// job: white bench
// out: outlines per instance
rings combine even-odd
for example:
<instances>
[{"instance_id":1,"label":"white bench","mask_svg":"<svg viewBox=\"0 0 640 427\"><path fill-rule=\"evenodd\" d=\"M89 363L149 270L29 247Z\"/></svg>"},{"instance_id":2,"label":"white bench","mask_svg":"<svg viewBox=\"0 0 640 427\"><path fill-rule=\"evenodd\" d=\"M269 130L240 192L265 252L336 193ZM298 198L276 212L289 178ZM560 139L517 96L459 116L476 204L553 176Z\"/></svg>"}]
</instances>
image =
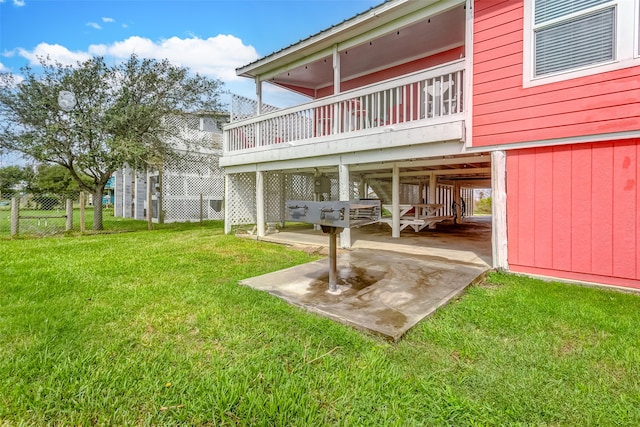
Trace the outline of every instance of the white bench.
<instances>
[{"instance_id":1,"label":"white bench","mask_svg":"<svg viewBox=\"0 0 640 427\"><path fill-rule=\"evenodd\" d=\"M443 221L448 220L454 218L451 216L427 216L416 219L410 216L405 216L400 219L400 231L404 230L405 228L410 226L417 232L427 227L431 227ZM386 217L380 218L380 222L388 224L391 227L393 227L393 222L392 218Z\"/></svg>"},{"instance_id":2,"label":"white bench","mask_svg":"<svg viewBox=\"0 0 640 427\"><path fill-rule=\"evenodd\" d=\"M425 221L421 219L417 219L410 217L405 217L400 219L400 231L404 230L405 228L409 226L413 227L416 231L424 227ZM391 227L393 227L393 222L392 218L386 217L380 219L380 222L388 224Z\"/></svg>"}]
</instances>

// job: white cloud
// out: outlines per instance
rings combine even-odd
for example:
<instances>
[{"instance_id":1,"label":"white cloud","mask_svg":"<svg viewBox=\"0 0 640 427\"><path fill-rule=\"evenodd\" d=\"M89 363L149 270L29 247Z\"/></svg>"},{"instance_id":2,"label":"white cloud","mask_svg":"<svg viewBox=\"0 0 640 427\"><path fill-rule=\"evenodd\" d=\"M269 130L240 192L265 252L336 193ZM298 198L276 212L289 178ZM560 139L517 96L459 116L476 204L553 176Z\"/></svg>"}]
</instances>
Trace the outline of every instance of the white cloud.
<instances>
[{"instance_id":1,"label":"white cloud","mask_svg":"<svg viewBox=\"0 0 640 427\"><path fill-rule=\"evenodd\" d=\"M20 7L25 6L25 1L23 0L13 0L14 7L15 6Z\"/></svg>"},{"instance_id":2,"label":"white cloud","mask_svg":"<svg viewBox=\"0 0 640 427\"><path fill-rule=\"evenodd\" d=\"M75 65L79 62L83 62L91 58L92 55L79 51L73 52L61 45L55 44L40 43L31 52L24 49L18 49L18 54L23 57L29 60L29 64L32 66L38 66L40 63L39 58L45 58L49 57L53 62L59 62L64 65Z\"/></svg>"},{"instance_id":3,"label":"white cloud","mask_svg":"<svg viewBox=\"0 0 640 427\"><path fill-rule=\"evenodd\" d=\"M110 63L116 63L127 59L134 53L141 57L161 60L166 58L175 65L187 67L192 71L211 77L218 78L224 82L229 83L228 88L250 96L255 96L255 91L252 80L236 76L235 69L254 61L259 57L253 46L243 44L242 40L232 35L219 35L205 39L194 37L182 39L174 37L156 42L146 38L134 36L124 40L110 44L90 45L86 51L72 51L65 47L58 44L39 43L33 50L19 49L3 52L4 56L18 55L28 60L31 66L40 66L39 58L50 58L50 62L58 62L64 65L75 65L79 62L83 62L95 56L103 56Z\"/></svg>"},{"instance_id":4,"label":"white cloud","mask_svg":"<svg viewBox=\"0 0 640 427\"><path fill-rule=\"evenodd\" d=\"M99 30L103 28L98 24L99 23L94 22L89 22L85 25Z\"/></svg>"},{"instance_id":5,"label":"white cloud","mask_svg":"<svg viewBox=\"0 0 640 427\"><path fill-rule=\"evenodd\" d=\"M235 68L251 62L258 58L258 54L252 46L243 44L241 39L231 35L220 35L204 39L194 37L183 39L173 37L159 42L155 42L147 38L134 36L122 41L107 45L90 45L88 52L92 55L105 56L111 56L117 59L125 59L134 53L141 57L157 59L167 59L174 64L187 67L193 71L201 74L219 78L224 81L231 81L240 78L235 75Z\"/></svg>"},{"instance_id":6,"label":"white cloud","mask_svg":"<svg viewBox=\"0 0 640 427\"><path fill-rule=\"evenodd\" d=\"M17 85L24 81L24 77L20 74L12 73L10 68L6 67L4 64L0 63L0 72L2 73L6 73L12 75L13 79L13 80L12 84Z\"/></svg>"},{"instance_id":7,"label":"white cloud","mask_svg":"<svg viewBox=\"0 0 640 427\"><path fill-rule=\"evenodd\" d=\"M115 22L115 19L107 17L102 17L102 22L108 23L112 23Z\"/></svg>"}]
</instances>

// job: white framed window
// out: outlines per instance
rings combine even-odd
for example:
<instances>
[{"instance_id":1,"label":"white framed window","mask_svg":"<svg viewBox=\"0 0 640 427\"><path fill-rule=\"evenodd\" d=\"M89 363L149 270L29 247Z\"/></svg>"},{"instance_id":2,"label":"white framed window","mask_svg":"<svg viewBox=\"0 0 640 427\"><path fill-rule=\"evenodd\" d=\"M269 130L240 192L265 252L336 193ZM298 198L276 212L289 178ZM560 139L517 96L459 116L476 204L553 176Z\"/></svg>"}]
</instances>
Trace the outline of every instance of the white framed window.
<instances>
[{"instance_id":1,"label":"white framed window","mask_svg":"<svg viewBox=\"0 0 640 427\"><path fill-rule=\"evenodd\" d=\"M636 29L636 36L635 38L636 42L636 46L635 50L637 58L638 57L640 57L640 1L636 6L636 13L635 15L637 24Z\"/></svg>"},{"instance_id":2,"label":"white framed window","mask_svg":"<svg viewBox=\"0 0 640 427\"><path fill-rule=\"evenodd\" d=\"M608 71L629 66L640 65L640 33L639 29L640 13L639 0L525 0L524 33L523 83L525 87L554 82Z\"/></svg>"}]
</instances>

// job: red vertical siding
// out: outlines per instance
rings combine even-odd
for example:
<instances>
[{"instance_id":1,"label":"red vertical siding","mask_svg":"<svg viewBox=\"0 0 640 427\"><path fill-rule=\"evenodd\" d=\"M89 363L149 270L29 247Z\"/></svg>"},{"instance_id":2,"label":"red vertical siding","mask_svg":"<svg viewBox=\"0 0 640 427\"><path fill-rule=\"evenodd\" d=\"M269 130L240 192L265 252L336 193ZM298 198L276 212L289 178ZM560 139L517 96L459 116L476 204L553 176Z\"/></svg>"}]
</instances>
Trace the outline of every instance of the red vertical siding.
<instances>
[{"instance_id":1,"label":"red vertical siding","mask_svg":"<svg viewBox=\"0 0 640 427\"><path fill-rule=\"evenodd\" d=\"M576 166L569 170L571 177L572 196L568 203L567 210L571 211L572 218L571 227L571 241L570 252L571 264L567 271L574 271L584 273L589 273L592 259L591 248L592 237L590 225L592 221L591 207L593 166L592 161L591 143L574 147L571 151L571 165Z\"/></svg>"},{"instance_id":2,"label":"red vertical siding","mask_svg":"<svg viewBox=\"0 0 640 427\"><path fill-rule=\"evenodd\" d=\"M635 228L636 234L636 242L635 246L636 250L636 276L640 276L640 214L637 214L638 211L640 211L640 167L637 165L640 160L640 146L636 145L636 159L635 166L636 170L635 187L636 197L636 224Z\"/></svg>"},{"instance_id":3,"label":"red vertical siding","mask_svg":"<svg viewBox=\"0 0 640 427\"><path fill-rule=\"evenodd\" d=\"M519 207L520 203L519 178L519 163L520 155L510 155L506 157L506 170L510 172L506 174L506 185L508 192L508 198L509 206L514 207L508 211L507 220L508 243L509 255L509 262L516 264L520 264L519 252L520 242L520 235L517 231L520 230L519 219L520 221L520 211ZM510 230L516 231L511 233Z\"/></svg>"},{"instance_id":4,"label":"red vertical siding","mask_svg":"<svg viewBox=\"0 0 640 427\"><path fill-rule=\"evenodd\" d=\"M532 196L534 217L533 225L534 235L531 241L535 249L535 256L534 261L536 265L545 268L551 268L552 264L552 251L548 249L552 247L553 203L553 198L552 196L554 179L552 171L553 163L552 148L539 148L534 151L533 160L535 163L535 174L532 178L535 183L535 190L533 198Z\"/></svg>"},{"instance_id":5,"label":"red vertical siding","mask_svg":"<svg viewBox=\"0 0 640 427\"><path fill-rule=\"evenodd\" d=\"M516 150L507 152L507 209L509 248L508 259L510 269L517 272L533 273L640 288L640 213L638 209L640 194L638 190L640 139L622 141Z\"/></svg>"},{"instance_id":6,"label":"red vertical siding","mask_svg":"<svg viewBox=\"0 0 640 427\"><path fill-rule=\"evenodd\" d=\"M612 274L612 259L613 237L612 233L613 221L612 178L613 172L612 168L613 152L611 143L602 143L592 146L592 159L595 173L592 177L592 214L591 221L583 226L591 226L593 242L592 247L592 272L598 274L607 276Z\"/></svg>"},{"instance_id":7,"label":"red vertical siding","mask_svg":"<svg viewBox=\"0 0 640 427\"><path fill-rule=\"evenodd\" d=\"M519 252L520 262L524 264L535 264L535 206L536 179L535 168L535 150L531 149L522 153L519 160L520 171L517 191L520 195L519 202L519 217L518 226L520 238Z\"/></svg>"},{"instance_id":8,"label":"red vertical siding","mask_svg":"<svg viewBox=\"0 0 640 427\"><path fill-rule=\"evenodd\" d=\"M553 159L552 172L554 190L550 191L551 198L552 220L550 226L552 237L552 263L550 268L562 270L571 270L571 226L573 218L571 207L572 193L571 171L572 167L572 151L559 148L553 148L552 155Z\"/></svg>"},{"instance_id":9,"label":"red vertical siding","mask_svg":"<svg viewBox=\"0 0 640 427\"><path fill-rule=\"evenodd\" d=\"M634 67L527 88L523 88L523 44L524 10L523 0L476 0L474 9L473 136L472 142L474 146L533 141L626 131L637 130L640 117L640 67Z\"/></svg>"},{"instance_id":10,"label":"red vertical siding","mask_svg":"<svg viewBox=\"0 0 640 427\"><path fill-rule=\"evenodd\" d=\"M637 267L634 256L638 251L636 244L638 232L637 227L637 183L636 178L639 159L637 153L638 149L637 145L621 144L616 147L613 158L614 169L613 174L613 210L615 218L613 225L613 274L624 277L637 275Z\"/></svg>"}]
</instances>

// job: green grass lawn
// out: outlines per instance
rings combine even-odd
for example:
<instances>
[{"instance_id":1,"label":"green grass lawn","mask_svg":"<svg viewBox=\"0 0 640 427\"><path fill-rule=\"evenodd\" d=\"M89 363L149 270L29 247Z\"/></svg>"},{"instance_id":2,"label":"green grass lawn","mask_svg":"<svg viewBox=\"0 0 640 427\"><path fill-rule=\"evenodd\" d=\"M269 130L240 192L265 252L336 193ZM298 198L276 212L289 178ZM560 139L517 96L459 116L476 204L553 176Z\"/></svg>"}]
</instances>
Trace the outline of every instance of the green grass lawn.
<instances>
[{"instance_id":1,"label":"green grass lawn","mask_svg":"<svg viewBox=\"0 0 640 427\"><path fill-rule=\"evenodd\" d=\"M496 274L412 329L399 343L393 344L291 306L276 297L237 285L238 280L312 260L314 255L266 243L224 236L221 222L198 225L166 225L156 230L116 234L38 239L0 240L0 425L256 425L261 426L378 425L562 425L577 426L640 425L640 296Z\"/></svg>"}]
</instances>

